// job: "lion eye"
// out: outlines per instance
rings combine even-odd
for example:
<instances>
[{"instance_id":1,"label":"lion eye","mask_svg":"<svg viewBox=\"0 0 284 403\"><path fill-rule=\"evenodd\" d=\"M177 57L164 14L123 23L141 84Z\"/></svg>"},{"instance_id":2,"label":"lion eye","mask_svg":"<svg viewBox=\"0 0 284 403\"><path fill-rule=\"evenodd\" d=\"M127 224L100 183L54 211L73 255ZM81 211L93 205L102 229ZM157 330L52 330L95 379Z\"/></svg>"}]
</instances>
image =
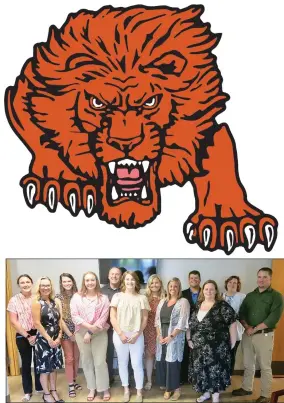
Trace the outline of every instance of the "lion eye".
<instances>
[{"instance_id":1,"label":"lion eye","mask_svg":"<svg viewBox=\"0 0 284 403\"><path fill-rule=\"evenodd\" d=\"M91 99L91 106L96 109L101 109L106 105L98 99L99 98L93 97Z\"/></svg>"},{"instance_id":2,"label":"lion eye","mask_svg":"<svg viewBox=\"0 0 284 403\"><path fill-rule=\"evenodd\" d=\"M142 105L147 108L152 108L156 107L158 102L158 97L156 96L154 96L150 98Z\"/></svg>"}]
</instances>

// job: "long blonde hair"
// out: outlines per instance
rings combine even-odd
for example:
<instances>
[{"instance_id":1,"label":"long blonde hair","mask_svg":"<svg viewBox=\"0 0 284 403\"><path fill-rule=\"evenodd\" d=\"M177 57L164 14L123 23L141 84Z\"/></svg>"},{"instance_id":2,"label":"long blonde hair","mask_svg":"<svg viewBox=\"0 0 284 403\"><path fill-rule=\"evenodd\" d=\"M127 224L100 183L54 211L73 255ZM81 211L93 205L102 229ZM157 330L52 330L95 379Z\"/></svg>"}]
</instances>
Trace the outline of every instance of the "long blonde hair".
<instances>
[{"instance_id":1,"label":"long blonde hair","mask_svg":"<svg viewBox=\"0 0 284 403\"><path fill-rule=\"evenodd\" d=\"M168 302L170 300L169 287L170 283L172 282L176 282L178 284L179 290L177 298L178 299L182 298L182 288L180 279L176 277L173 277L172 279L168 281L167 288L167 294L166 298Z\"/></svg>"},{"instance_id":2,"label":"long blonde hair","mask_svg":"<svg viewBox=\"0 0 284 403\"><path fill-rule=\"evenodd\" d=\"M37 281L34 287L33 298L37 301L39 301L41 298L40 289L40 285L42 280L48 280L50 283L51 287L51 291L49 295L49 298L52 300L54 300L54 295L55 295L54 291L54 287L52 282L50 278L46 276L41 276Z\"/></svg>"},{"instance_id":3,"label":"long blonde hair","mask_svg":"<svg viewBox=\"0 0 284 403\"><path fill-rule=\"evenodd\" d=\"M163 299L165 296L165 292L162 281L159 275L155 274L154 274L149 277L146 288L146 292L145 295L147 296L148 300L151 300L153 298L151 289L150 288L151 285L154 280L156 279L159 281L161 286L160 289L159 295L159 299Z\"/></svg>"},{"instance_id":4,"label":"long blonde hair","mask_svg":"<svg viewBox=\"0 0 284 403\"><path fill-rule=\"evenodd\" d=\"M100 284L97 276L94 272L90 271L87 272L83 274L83 275L81 288L79 293L81 296L85 296L87 293L87 289L85 285L85 279L86 275L90 274L94 276L96 281L95 293L99 296L101 295Z\"/></svg>"}]
</instances>

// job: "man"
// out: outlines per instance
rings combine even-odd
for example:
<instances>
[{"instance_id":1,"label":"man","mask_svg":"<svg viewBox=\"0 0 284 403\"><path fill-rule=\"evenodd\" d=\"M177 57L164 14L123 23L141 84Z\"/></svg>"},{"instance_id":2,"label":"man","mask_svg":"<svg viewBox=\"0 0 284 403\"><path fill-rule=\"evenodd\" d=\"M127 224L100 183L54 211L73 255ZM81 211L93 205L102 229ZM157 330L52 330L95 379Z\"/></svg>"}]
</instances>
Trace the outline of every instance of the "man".
<instances>
[{"instance_id":1,"label":"man","mask_svg":"<svg viewBox=\"0 0 284 403\"><path fill-rule=\"evenodd\" d=\"M108 278L109 284L104 286L101 290L102 294L107 295L110 302L113 296L113 295L120 291L120 288L122 273L120 269L116 267L112 267L109 271ZM114 353L113 334L113 330L109 318L108 322L110 325L108 332L108 337L107 358L107 362L110 380L110 384L113 383L114 379L113 363Z\"/></svg>"},{"instance_id":2,"label":"man","mask_svg":"<svg viewBox=\"0 0 284 403\"><path fill-rule=\"evenodd\" d=\"M241 343L243 352L244 368L244 374L241 388L232 391L233 396L243 396L252 394L256 358L259 363L261 371L261 396L255 401L259 403L269 403L270 401L272 378L272 372L271 367L274 337L274 330L280 318L283 311L283 299L280 293L271 288L272 269L264 267L259 270L257 276L257 288L246 296L240 308L239 315L240 321L245 329Z\"/></svg>"},{"instance_id":3,"label":"man","mask_svg":"<svg viewBox=\"0 0 284 403\"><path fill-rule=\"evenodd\" d=\"M186 298L190 305L190 316L196 308L198 297L201 289L200 286L201 279L200 272L196 270L192 270L194 271L189 272L188 277L189 288L182 291L182 297ZM180 381L181 384L188 383L188 378L189 356L190 352L186 338L185 339L185 343L183 359L181 366Z\"/></svg>"}]
</instances>

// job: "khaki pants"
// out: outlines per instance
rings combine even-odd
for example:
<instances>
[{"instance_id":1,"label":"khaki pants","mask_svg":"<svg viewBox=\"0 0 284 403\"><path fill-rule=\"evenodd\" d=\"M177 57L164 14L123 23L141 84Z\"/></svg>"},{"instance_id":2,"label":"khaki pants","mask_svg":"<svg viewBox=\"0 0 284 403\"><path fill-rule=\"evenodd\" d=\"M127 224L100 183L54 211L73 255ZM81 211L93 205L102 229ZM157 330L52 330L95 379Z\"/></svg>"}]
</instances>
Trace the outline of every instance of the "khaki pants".
<instances>
[{"instance_id":1,"label":"khaki pants","mask_svg":"<svg viewBox=\"0 0 284 403\"><path fill-rule=\"evenodd\" d=\"M97 334L92 335L90 344L86 344L83 339L87 329L81 329L75 335L77 344L79 348L82 364L83 370L86 380L88 389L95 389L99 392L103 392L109 388L109 378L108 369L106 361L106 357L107 347L108 340L107 331L105 330Z\"/></svg>"},{"instance_id":2,"label":"khaki pants","mask_svg":"<svg viewBox=\"0 0 284 403\"><path fill-rule=\"evenodd\" d=\"M255 363L257 358L260 367L261 373L261 391L260 395L269 398L271 395L272 373L271 365L272 361L272 356L274 341L274 332L264 333L248 336L244 333L242 337L242 341L241 344L243 353L244 371L244 375L243 379L242 388L248 391L252 391L253 387L253 383L255 371Z\"/></svg>"}]
</instances>

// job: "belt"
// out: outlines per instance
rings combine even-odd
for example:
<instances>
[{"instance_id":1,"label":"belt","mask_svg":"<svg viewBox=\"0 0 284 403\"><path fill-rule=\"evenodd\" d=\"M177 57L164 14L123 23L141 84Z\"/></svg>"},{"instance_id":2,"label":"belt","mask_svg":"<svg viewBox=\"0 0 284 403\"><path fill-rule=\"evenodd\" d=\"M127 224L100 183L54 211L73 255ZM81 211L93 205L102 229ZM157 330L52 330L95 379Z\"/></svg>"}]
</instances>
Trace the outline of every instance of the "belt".
<instances>
[{"instance_id":1,"label":"belt","mask_svg":"<svg viewBox=\"0 0 284 403\"><path fill-rule=\"evenodd\" d=\"M271 329L267 328L265 329L256 331L254 334L256 334L269 333L274 331L274 329Z\"/></svg>"}]
</instances>

